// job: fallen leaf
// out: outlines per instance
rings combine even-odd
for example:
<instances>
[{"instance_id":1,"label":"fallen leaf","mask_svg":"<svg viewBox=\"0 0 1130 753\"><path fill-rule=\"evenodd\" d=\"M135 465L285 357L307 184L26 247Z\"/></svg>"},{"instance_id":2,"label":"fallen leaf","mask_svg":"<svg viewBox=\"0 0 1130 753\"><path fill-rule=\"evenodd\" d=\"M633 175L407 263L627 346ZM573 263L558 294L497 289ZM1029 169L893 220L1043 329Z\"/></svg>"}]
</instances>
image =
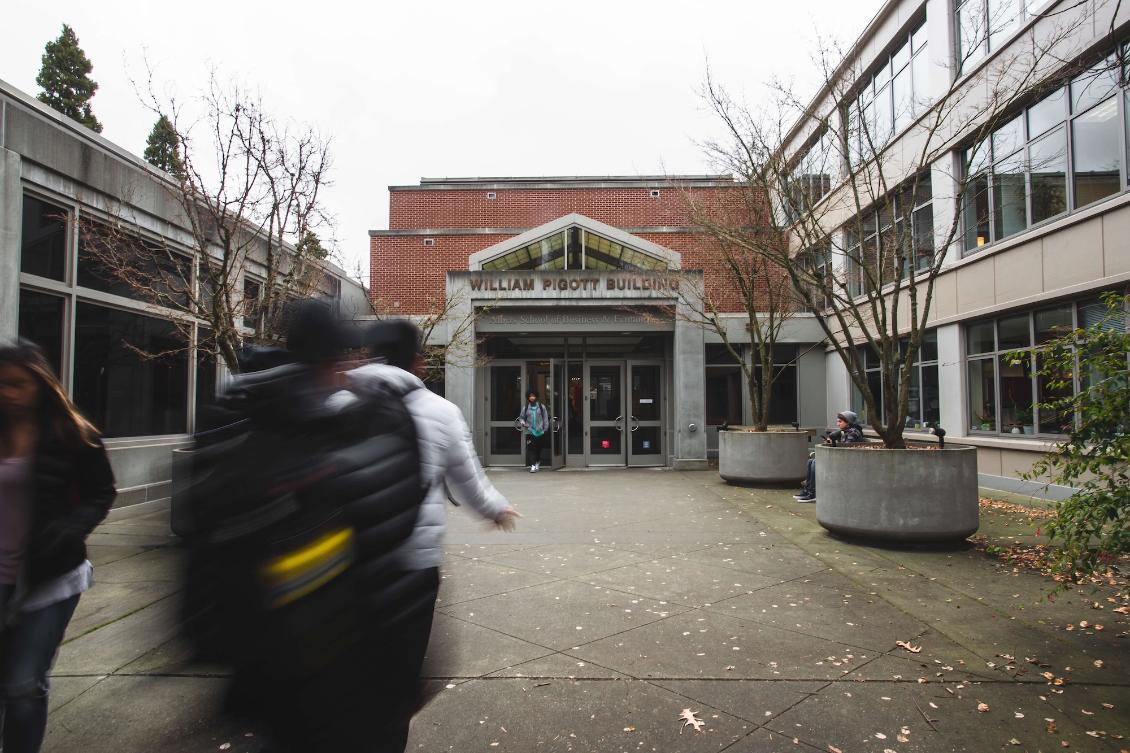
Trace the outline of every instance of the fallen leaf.
<instances>
[{"instance_id":1,"label":"fallen leaf","mask_svg":"<svg viewBox=\"0 0 1130 753\"><path fill-rule=\"evenodd\" d=\"M922 649L919 647L913 646L910 642L898 640L896 642L896 646L900 647L912 653L920 653Z\"/></svg>"},{"instance_id":2,"label":"fallen leaf","mask_svg":"<svg viewBox=\"0 0 1130 753\"><path fill-rule=\"evenodd\" d=\"M977 706L977 711L983 713L989 711L989 706L983 702L979 702Z\"/></svg>"},{"instance_id":3,"label":"fallen leaf","mask_svg":"<svg viewBox=\"0 0 1130 753\"><path fill-rule=\"evenodd\" d=\"M625 732L633 732L637 729L634 725L630 725L622 729Z\"/></svg>"},{"instance_id":4,"label":"fallen leaf","mask_svg":"<svg viewBox=\"0 0 1130 753\"><path fill-rule=\"evenodd\" d=\"M1095 667L1098 668L1103 668L1105 665L1103 660L1099 659L1098 659L1093 662Z\"/></svg>"},{"instance_id":5,"label":"fallen leaf","mask_svg":"<svg viewBox=\"0 0 1130 753\"><path fill-rule=\"evenodd\" d=\"M837 747L830 745L829 744L828 749L829 753L843 753L842 750Z\"/></svg>"},{"instance_id":6,"label":"fallen leaf","mask_svg":"<svg viewBox=\"0 0 1130 753\"><path fill-rule=\"evenodd\" d=\"M1015 718L1019 719L1024 718L1024 714L1020 712L1014 712L1014 718Z\"/></svg>"},{"instance_id":7,"label":"fallen leaf","mask_svg":"<svg viewBox=\"0 0 1130 753\"><path fill-rule=\"evenodd\" d=\"M232 747L230 742L225 742L219 746L220 751L221 750L227 750L231 748Z\"/></svg>"},{"instance_id":8,"label":"fallen leaf","mask_svg":"<svg viewBox=\"0 0 1130 753\"><path fill-rule=\"evenodd\" d=\"M1105 703L1105 702L1101 704L1104 708L1109 709L1113 709L1115 705L1108 703Z\"/></svg>"},{"instance_id":9,"label":"fallen leaf","mask_svg":"<svg viewBox=\"0 0 1130 753\"><path fill-rule=\"evenodd\" d=\"M693 711L688 708L684 708L679 716L679 717L683 722L681 730L687 726L692 726L696 732L700 732L702 728L706 723L696 717L697 712Z\"/></svg>"},{"instance_id":10,"label":"fallen leaf","mask_svg":"<svg viewBox=\"0 0 1130 753\"><path fill-rule=\"evenodd\" d=\"M1053 721L1046 721L1046 730L1048 734L1056 734L1057 730L1057 724Z\"/></svg>"},{"instance_id":11,"label":"fallen leaf","mask_svg":"<svg viewBox=\"0 0 1130 753\"><path fill-rule=\"evenodd\" d=\"M1015 738L1011 738L1009 741L1010 744L1015 746L1021 744L1019 740Z\"/></svg>"},{"instance_id":12,"label":"fallen leaf","mask_svg":"<svg viewBox=\"0 0 1130 753\"><path fill-rule=\"evenodd\" d=\"M886 735L884 733L878 732L874 734L874 737L881 740L886 739Z\"/></svg>"}]
</instances>

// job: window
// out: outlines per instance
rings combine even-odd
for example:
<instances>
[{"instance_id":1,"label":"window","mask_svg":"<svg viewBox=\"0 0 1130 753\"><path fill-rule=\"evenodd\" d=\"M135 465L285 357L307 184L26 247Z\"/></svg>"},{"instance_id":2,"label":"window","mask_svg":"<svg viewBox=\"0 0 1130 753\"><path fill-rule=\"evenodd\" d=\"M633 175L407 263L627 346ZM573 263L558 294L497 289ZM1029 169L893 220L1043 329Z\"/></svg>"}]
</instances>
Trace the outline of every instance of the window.
<instances>
[{"instance_id":1,"label":"window","mask_svg":"<svg viewBox=\"0 0 1130 753\"><path fill-rule=\"evenodd\" d=\"M66 266L69 211L64 208L24 193L22 208L21 243L21 272L32 274L60 281L64 280Z\"/></svg>"},{"instance_id":2,"label":"window","mask_svg":"<svg viewBox=\"0 0 1130 753\"><path fill-rule=\"evenodd\" d=\"M892 51L882 57L870 74L862 77L858 96L845 107L846 123L844 132L848 134L849 160L853 166L884 146L892 136L898 134L926 109L931 99L929 88L929 61L925 19L913 29L897 38Z\"/></svg>"},{"instance_id":3,"label":"window","mask_svg":"<svg viewBox=\"0 0 1130 753\"><path fill-rule=\"evenodd\" d=\"M262 284L257 281L245 276L243 284L242 315L243 326L258 332L261 321L261 302Z\"/></svg>"},{"instance_id":4,"label":"window","mask_svg":"<svg viewBox=\"0 0 1130 753\"><path fill-rule=\"evenodd\" d=\"M593 270L667 270L667 261L578 227L571 227L486 261L482 266L483 271L540 270L586 269Z\"/></svg>"},{"instance_id":5,"label":"window","mask_svg":"<svg viewBox=\"0 0 1130 753\"><path fill-rule=\"evenodd\" d=\"M964 252L973 253L985 245L1014 235L1034 225L1122 191L1122 167L1126 158L1126 142L1130 127L1125 123L1119 99L1130 95L1117 93L1116 64L1110 57L1064 85L1059 86L991 135L984 143L966 150L963 157L968 177L963 202Z\"/></svg>"},{"instance_id":6,"label":"window","mask_svg":"<svg viewBox=\"0 0 1130 753\"><path fill-rule=\"evenodd\" d=\"M175 252L162 244L135 236L125 231L94 220L83 219L79 227L77 284L83 287L157 305L182 309L187 308L192 277L192 261L188 256Z\"/></svg>"},{"instance_id":7,"label":"window","mask_svg":"<svg viewBox=\"0 0 1130 753\"><path fill-rule=\"evenodd\" d=\"M813 248L807 250L798 255L798 260L804 275L808 278L806 285L819 312L831 306L835 283L832 265L830 241L826 241Z\"/></svg>"},{"instance_id":8,"label":"window","mask_svg":"<svg viewBox=\"0 0 1130 753\"><path fill-rule=\"evenodd\" d=\"M173 434L187 431L188 367L187 344L181 333L172 322L79 301L76 311L74 361L74 401L81 411L108 437Z\"/></svg>"},{"instance_id":9,"label":"window","mask_svg":"<svg viewBox=\"0 0 1130 753\"><path fill-rule=\"evenodd\" d=\"M940 419L940 393L938 371L938 356L937 335L934 329L924 333L919 351L911 368L905 428L926 428L937 426ZM872 394L879 403L879 409L882 417L887 421L888 409L884 403L881 365L869 346L857 347L857 356L865 370L868 385ZM870 424L862 394L853 384L852 389L852 409L860 416L861 423ZM900 352L905 353L909 341L903 340L900 344Z\"/></svg>"},{"instance_id":10,"label":"window","mask_svg":"<svg viewBox=\"0 0 1130 753\"><path fill-rule=\"evenodd\" d=\"M1040 364L1041 346L1079 326L1086 326L1105 312L1105 307L1089 300L1076 303L1064 303L1032 311L1016 313L967 325L965 330L967 359L969 427L972 431L1024 435L1058 435L1071 431L1073 417L1039 408L1040 403L1072 395L1074 386L1056 391L1048 378L1037 374ZM1066 374L1068 385L1077 385L1078 380Z\"/></svg>"},{"instance_id":11,"label":"window","mask_svg":"<svg viewBox=\"0 0 1130 753\"><path fill-rule=\"evenodd\" d=\"M18 332L20 337L30 340L43 349L56 374L61 377L63 364L65 299L60 296L52 295L22 288L19 293L19 309Z\"/></svg>"},{"instance_id":12,"label":"window","mask_svg":"<svg viewBox=\"0 0 1130 753\"><path fill-rule=\"evenodd\" d=\"M958 36L958 68L963 72L969 71L988 54L1002 47L1004 43L1021 25L1024 21L1034 16L1033 8L1042 3L1029 0L964 0L958 2L956 9Z\"/></svg>"},{"instance_id":13,"label":"window","mask_svg":"<svg viewBox=\"0 0 1130 753\"><path fill-rule=\"evenodd\" d=\"M854 297L881 290L885 285L910 276L912 259L915 273L929 268L935 260L935 236L930 173L923 173L911 179L890 193L876 209L849 223L844 230L844 248L847 259L848 293Z\"/></svg>"},{"instance_id":14,"label":"window","mask_svg":"<svg viewBox=\"0 0 1130 753\"><path fill-rule=\"evenodd\" d=\"M709 427L724 424L739 425L743 422L743 396L742 388L743 374L741 366L724 344L706 344L705 350L705 422Z\"/></svg>"}]
</instances>

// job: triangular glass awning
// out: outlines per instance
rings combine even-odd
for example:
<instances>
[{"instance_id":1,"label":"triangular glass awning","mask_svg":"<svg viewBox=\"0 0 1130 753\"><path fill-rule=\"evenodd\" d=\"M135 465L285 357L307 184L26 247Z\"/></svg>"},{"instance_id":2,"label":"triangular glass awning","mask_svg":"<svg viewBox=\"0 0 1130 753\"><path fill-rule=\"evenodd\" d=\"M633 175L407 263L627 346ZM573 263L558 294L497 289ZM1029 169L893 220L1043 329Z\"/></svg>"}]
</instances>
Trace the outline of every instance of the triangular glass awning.
<instances>
[{"instance_id":1,"label":"triangular glass awning","mask_svg":"<svg viewBox=\"0 0 1130 753\"><path fill-rule=\"evenodd\" d=\"M578 215L573 215L554 222L472 256L472 267L487 271L543 270L551 271L570 270L618 271L679 269L678 255L669 250Z\"/></svg>"}]
</instances>

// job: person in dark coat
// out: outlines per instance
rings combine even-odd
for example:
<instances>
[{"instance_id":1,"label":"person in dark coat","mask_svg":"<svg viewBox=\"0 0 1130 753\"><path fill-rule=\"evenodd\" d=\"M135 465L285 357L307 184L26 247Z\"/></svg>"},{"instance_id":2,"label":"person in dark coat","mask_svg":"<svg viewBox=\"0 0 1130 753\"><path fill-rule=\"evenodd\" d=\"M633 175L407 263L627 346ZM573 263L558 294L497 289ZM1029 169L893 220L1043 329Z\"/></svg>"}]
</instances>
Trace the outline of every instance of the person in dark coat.
<instances>
[{"instance_id":1,"label":"person in dark coat","mask_svg":"<svg viewBox=\"0 0 1130 753\"><path fill-rule=\"evenodd\" d=\"M83 418L65 393L39 347L22 340L15 345L0 347L0 722L5 753L35 753L40 750L46 727L49 685L47 675L81 594L91 586L93 569L87 558L85 539L105 517L116 494L112 470L96 428Z\"/></svg>"},{"instance_id":2,"label":"person in dark coat","mask_svg":"<svg viewBox=\"0 0 1130 753\"><path fill-rule=\"evenodd\" d=\"M858 422L858 416L854 411L846 410L836 415L837 430L823 440L828 444L844 444L861 443L865 441L862 427ZM803 490L793 498L800 502L816 502L815 458L811 457L807 462L806 479Z\"/></svg>"}]
</instances>

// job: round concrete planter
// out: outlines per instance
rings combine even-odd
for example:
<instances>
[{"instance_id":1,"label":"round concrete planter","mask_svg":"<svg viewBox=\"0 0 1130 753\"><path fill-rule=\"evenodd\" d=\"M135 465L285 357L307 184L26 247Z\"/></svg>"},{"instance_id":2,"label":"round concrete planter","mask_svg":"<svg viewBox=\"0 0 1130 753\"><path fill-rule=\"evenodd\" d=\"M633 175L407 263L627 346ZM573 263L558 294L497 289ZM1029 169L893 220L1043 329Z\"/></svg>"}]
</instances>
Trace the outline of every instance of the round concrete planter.
<instances>
[{"instance_id":1,"label":"round concrete planter","mask_svg":"<svg viewBox=\"0 0 1130 753\"><path fill-rule=\"evenodd\" d=\"M807 431L774 431L760 432L728 430L719 432L719 474L726 481L732 483L763 483L796 481L804 478L809 448Z\"/></svg>"},{"instance_id":2,"label":"round concrete planter","mask_svg":"<svg viewBox=\"0 0 1130 753\"><path fill-rule=\"evenodd\" d=\"M821 526L837 534L890 541L943 541L962 540L977 531L979 524L976 447L958 446L925 450L857 449L819 445L816 450L816 517Z\"/></svg>"}]
</instances>

